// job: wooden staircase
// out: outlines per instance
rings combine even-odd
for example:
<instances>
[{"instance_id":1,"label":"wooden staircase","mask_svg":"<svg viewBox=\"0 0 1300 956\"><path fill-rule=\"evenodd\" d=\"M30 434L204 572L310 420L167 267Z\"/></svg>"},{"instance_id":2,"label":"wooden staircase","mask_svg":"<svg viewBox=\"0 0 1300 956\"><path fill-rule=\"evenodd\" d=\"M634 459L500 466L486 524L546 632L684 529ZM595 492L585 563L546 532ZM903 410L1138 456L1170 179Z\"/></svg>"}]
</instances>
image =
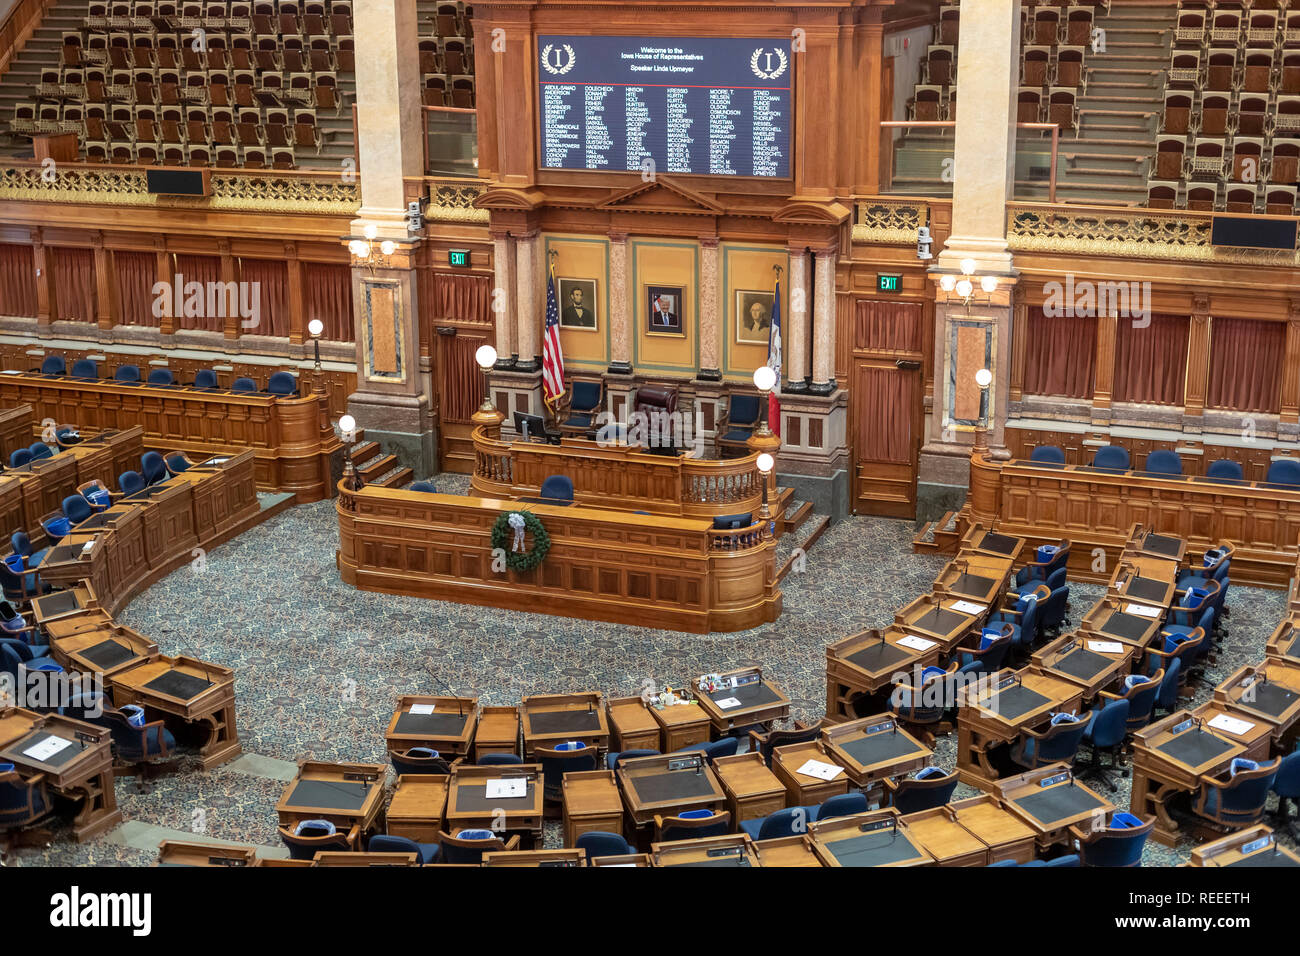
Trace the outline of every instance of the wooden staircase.
<instances>
[{"instance_id":1,"label":"wooden staircase","mask_svg":"<svg viewBox=\"0 0 1300 956\"><path fill-rule=\"evenodd\" d=\"M779 489L777 497L780 535L777 556L779 567L777 578L778 583L795 569L796 563L807 554L825 532L829 525L828 516L814 514L812 503L807 501L795 502L793 488Z\"/></svg>"},{"instance_id":2,"label":"wooden staircase","mask_svg":"<svg viewBox=\"0 0 1300 956\"><path fill-rule=\"evenodd\" d=\"M939 519L925 523L913 538L913 553L955 553L962 534L958 512L948 511Z\"/></svg>"},{"instance_id":3,"label":"wooden staircase","mask_svg":"<svg viewBox=\"0 0 1300 956\"><path fill-rule=\"evenodd\" d=\"M378 442L364 439L353 446L351 455L353 464L357 472L366 484L380 487L403 488L413 480L414 474L410 467L400 465L395 455L383 453Z\"/></svg>"}]
</instances>

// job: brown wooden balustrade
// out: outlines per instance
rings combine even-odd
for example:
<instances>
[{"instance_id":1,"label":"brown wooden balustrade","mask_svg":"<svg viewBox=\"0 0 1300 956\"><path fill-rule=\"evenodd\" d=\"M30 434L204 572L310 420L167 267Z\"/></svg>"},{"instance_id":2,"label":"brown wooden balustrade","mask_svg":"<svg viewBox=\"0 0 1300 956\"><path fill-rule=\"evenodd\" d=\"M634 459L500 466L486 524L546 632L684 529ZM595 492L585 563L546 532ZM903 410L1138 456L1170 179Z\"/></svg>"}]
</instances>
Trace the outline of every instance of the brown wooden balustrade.
<instances>
[{"instance_id":1,"label":"brown wooden balustrade","mask_svg":"<svg viewBox=\"0 0 1300 956\"><path fill-rule=\"evenodd\" d=\"M336 558L342 580L361 589L620 623L654 626L697 633L738 631L777 619L783 606L774 564L775 540L762 536L760 526L718 532L704 518L633 514L597 508L516 503L508 500L415 492L371 486L350 492L340 483L337 507L341 544ZM492 551L491 528L502 514L526 508L541 520L550 538L550 550L538 568L523 573L505 570Z\"/></svg>"},{"instance_id":2,"label":"brown wooden balustrade","mask_svg":"<svg viewBox=\"0 0 1300 956\"><path fill-rule=\"evenodd\" d=\"M331 493L330 457L342 445L330 425L323 397L315 392L302 396L280 397L262 393L238 393L179 387L162 387L26 373L0 375L0 406L31 404L38 419L48 418L94 430L143 427L144 446L164 452L180 451L205 458L212 454L232 455L250 447L255 457L258 490L294 492L299 503L319 500Z\"/></svg>"},{"instance_id":3,"label":"brown wooden balustrade","mask_svg":"<svg viewBox=\"0 0 1300 956\"><path fill-rule=\"evenodd\" d=\"M576 502L611 510L646 511L654 514L699 517L749 513L756 516L761 505L762 488L754 454L732 459L710 460L649 454L635 447L606 445L584 438L564 437L560 446L529 442L512 442L491 438L481 427L474 430L475 468L471 483L474 491L483 497L508 498L537 495L547 476L564 475L573 481Z\"/></svg>"}]
</instances>

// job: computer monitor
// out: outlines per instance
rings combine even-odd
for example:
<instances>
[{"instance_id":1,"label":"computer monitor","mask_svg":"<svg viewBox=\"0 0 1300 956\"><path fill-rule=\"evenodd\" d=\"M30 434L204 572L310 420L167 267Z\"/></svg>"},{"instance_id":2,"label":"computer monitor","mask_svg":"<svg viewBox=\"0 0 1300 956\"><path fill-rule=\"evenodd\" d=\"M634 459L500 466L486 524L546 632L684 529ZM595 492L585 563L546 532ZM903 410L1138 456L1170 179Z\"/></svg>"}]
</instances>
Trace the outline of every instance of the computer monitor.
<instances>
[{"instance_id":1,"label":"computer monitor","mask_svg":"<svg viewBox=\"0 0 1300 956\"><path fill-rule=\"evenodd\" d=\"M540 416L525 413L516 411L513 416L515 428L523 440L546 442L547 438L544 419Z\"/></svg>"}]
</instances>

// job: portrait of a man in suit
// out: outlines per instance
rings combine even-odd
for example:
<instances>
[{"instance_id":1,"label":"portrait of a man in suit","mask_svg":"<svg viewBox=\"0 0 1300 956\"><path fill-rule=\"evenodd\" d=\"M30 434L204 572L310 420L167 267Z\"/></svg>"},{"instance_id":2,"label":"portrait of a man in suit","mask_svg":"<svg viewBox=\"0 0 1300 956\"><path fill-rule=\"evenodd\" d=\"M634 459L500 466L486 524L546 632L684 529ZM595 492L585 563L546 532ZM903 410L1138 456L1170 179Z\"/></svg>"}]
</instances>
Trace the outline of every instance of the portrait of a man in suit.
<instances>
[{"instance_id":1,"label":"portrait of a man in suit","mask_svg":"<svg viewBox=\"0 0 1300 956\"><path fill-rule=\"evenodd\" d=\"M683 329L682 311L683 291L680 287L647 286L647 312L648 332L654 334L681 334Z\"/></svg>"},{"instance_id":2,"label":"portrait of a man in suit","mask_svg":"<svg viewBox=\"0 0 1300 956\"><path fill-rule=\"evenodd\" d=\"M774 305L774 293L755 290L736 290L735 315L735 341L739 344L768 344L770 334L772 309Z\"/></svg>"},{"instance_id":3,"label":"portrait of a man in suit","mask_svg":"<svg viewBox=\"0 0 1300 956\"><path fill-rule=\"evenodd\" d=\"M560 323L562 328L589 330L596 330L598 325L596 309L596 280L582 279L560 278L558 292L561 310Z\"/></svg>"}]
</instances>

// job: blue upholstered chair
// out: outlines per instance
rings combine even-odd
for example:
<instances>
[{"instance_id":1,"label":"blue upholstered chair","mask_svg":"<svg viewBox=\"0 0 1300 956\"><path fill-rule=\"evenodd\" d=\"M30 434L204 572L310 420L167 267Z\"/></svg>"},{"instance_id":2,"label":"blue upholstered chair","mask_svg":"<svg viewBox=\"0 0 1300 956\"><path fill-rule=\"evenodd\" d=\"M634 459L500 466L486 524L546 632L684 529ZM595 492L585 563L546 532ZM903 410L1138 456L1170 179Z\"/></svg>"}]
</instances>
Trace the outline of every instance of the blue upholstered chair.
<instances>
[{"instance_id":1,"label":"blue upholstered chair","mask_svg":"<svg viewBox=\"0 0 1300 956\"><path fill-rule=\"evenodd\" d=\"M1111 776L1111 771L1119 771L1123 777L1129 772L1121 767L1121 751L1127 737L1130 706L1128 699L1105 696L1100 699L1106 701L1090 713L1082 741L1089 749L1089 761L1076 769L1076 775L1082 778L1100 777L1112 792L1117 791L1118 785ZM1110 768L1102 766L1101 753L1109 753L1111 757ZM1154 700L1154 686L1151 692Z\"/></svg>"},{"instance_id":2,"label":"blue upholstered chair","mask_svg":"<svg viewBox=\"0 0 1300 956\"><path fill-rule=\"evenodd\" d=\"M439 832L440 854L440 862L450 864L460 864L481 865L482 855L489 852L514 851L518 849L520 839L517 833L504 842L494 831L483 829L461 829L454 836L443 832Z\"/></svg>"},{"instance_id":3,"label":"blue upholstered chair","mask_svg":"<svg viewBox=\"0 0 1300 956\"><path fill-rule=\"evenodd\" d=\"M430 775L448 775L451 771L451 764L435 750L425 747L413 747L403 751L389 750L389 758L395 772L399 775L407 774Z\"/></svg>"},{"instance_id":4,"label":"blue upholstered chair","mask_svg":"<svg viewBox=\"0 0 1300 956\"><path fill-rule=\"evenodd\" d=\"M75 525L91 517L94 513L94 509L84 496L78 493L65 497L61 505L63 514L71 525Z\"/></svg>"},{"instance_id":5,"label":"blue upholstered chair","mask_svg":"<svg viewBox=\"0 0 1300 956\"><path fill-rule=\"evenodd\" d=\"M9 675L15 682L12 687L18 686L20 682L20 669L28 671L48 671L58 673L64 670L52 657L46 656L47 647L30 645L20 638L0 638L0 670Z\"/></svg>"},{"instance_id":6,"label":"blue upholstered chair","mask_svg":"<svg viewBox=\"0 0 1300 956\"><path fill-rule=\"evenodd\" d=\"M119 762L132 766L143 778L151 766L167 760L176 748L176 741L161 719L150 722L143 721L143 712L136 714L125 707L121 709L109 709L105 711L105 725L110 729L115 755Z\"/></svg>"},{"instance_id":7,"label":"blue upholstered chair","mask_svg":"<svg viewBox=\"0 0 1300 956\"><path fill-rule=\"evenodd\" d=\"M1012 608L1004 608L991 614L988 620L988 624L1009 623L1012 627L1012 646L1019 651L1031 650L1038 638L1038 624L1041 605L1050 595L1050 591L1045 584L1041 584L1032 592L1021 596Z\"/></svg>"},{"instance_id":8,"label":"blue upholstered chair","mask_svg":"<svg viewBox=\"0 0 1300 956\"><path fill-rule=\"evenodd\" d=\"M31 460L36 461L53 457L54 451L44 441L36 441L29 448L32 457Z\"/></svg>"},{"instance_id":9,"label":"blue upholstered chair","mask_svg":"<svg viewBox=\"0 0 1300 956\"><path fill-rule=\"evenodd\" d=\"M355 848L359 839L359 828L354 825L349 832L339 831L333 823L323 820L303 820L291 827L279 827L278 832L281 839L288 849L291 859L300 860L312 860L317 852L326 851L347 851Z\"/></svg>"},{"instance_id":10,"label":"blue upholstered chair","mask_svg":"<svg viewBox=\"0 0 1300 956\"><path fill-rule=\"evenodd\" d=\"M1234 546L1225 541L1205 552L1202 557L1200 567L1189 562L1189 566L1179 573L1176 586L1178 591L1184 591L1193 586L1202 587L1209 581L1218 581L1223 589L1223 580L1227 578L1235 551Z\"/></svg>"},{"instance_id":11,"label":"blue upholstered chair","mask_svg":"<svg viewBox=\"0 0 1300 956\"><path fill-rule=\"evenodd\" d=\"M65 375L67 370L65 360L62 356L54 355L50 355L45 357L40 368L41 373L47 375Z\"/></svg>"},{"instance_id":12,"label":"blue upholstered chair","mask_svg":"<svg viewBox=\"0 0 1300 956\"><path fill-rule=\"evenodd\" d=\"M721 757L733 756L737 751L739 738L735 736L727 736L711 742L702 742L678 749L675 753L684 753L697 752L702 753L710 763Z\"/></svg>"},{"instance_id":13,"label":"blue upholstered chair","mask_svg":"<svg viewBox=\"0 0 1300 956\"><path fill-rule=\"evenodd\" d=\"M868 802L865 794L860 791L853 791L848 793L834 795L815 808L815 820L820 821L865 812L868 808Z\"/></svg>"},{"instance_id":14,"label":"blue upholstered chair","mask_svg":"<svg viewBox=\"0 0 1300 956\"><path fill-rule=\"evenodd\" d=\"M586 850L587 861L601 857L627 855L636 852L621 835L604 831L587 831L579 836L574 843L575 848Z\"/></svg>"},{"instance_id":15,"label":"blue upholstered chair","mask_svg":"<svg viewBox=\"0 0 1300 956\"><path fill-rule=\"evenodd\" d=\"M1272 461L1266 475L1266 482L1289 485L1300 485L1300 461L1289 458L1280 458Z\"/></svg>"},{"instance_id":16,"label":"blue upholstered chair","mask_svg":"<svg viewBox=\"0 0 1300 956\"><path fill-rule=\"evenodd\" d=\"M940 724L944 719L946 709L942 694L926 694L925 688L934 681L947 679L950 675L958 673L957 663L953 662L946 671L936 666L927 667L922 670L916 683L911 683L906 677L896 685L889 699L891 710L903 725L922 734L928 746L935 736L929 728Z\"/></svg>"},{"instance_id":17,"label":"blue upholstered chair","mask_svg":"<svg viewBox=\"0 0 1300 956\"><path fill-rule=\"evenodd\" d=\"M58 426L55 431L56 441L60 449L65 449L81 443L82 439L78 429L74 426L68 426Z\"/></svg>"},{"instance_id":18,"label":"blue upholstered chair","mask_svg":"<svg viewBox=\"0 0 1300 956\"><path fill-rule=\"evenodd\" d=\"M1013 625L1007 622L987 625L977 634L973 634L966 638L954 650L960 664L964 666L976 661L980 663L979 672L988 673L1000 670L1005 659L1012 647L1015 632Z\"/></svg>"},{"instance_id":19,"label":"blue upholstered chair","mask_svg":"<svg viewBox=\"0 0 1300 956\"><path fill-rule=\"evenodd\" d=\"M409 486L409 490L414 492L429 493L437 493L437 489L432 481L424 480L415 482Z\"/></svg>"},{"instance_id":20,"label":"blue upholstered chair","mask_svg":"<svg viewBox=\"0 0 1300 956\"><path fill-rule=\"evenodd\" d=\"M1059 762L1072 763L1088 727L1088 721L1075 715L1055 714L1046 728L1040 732L1030 728L1022 729L1019 739L1011 748L1010 757L1013 762L1028 769L1033 769Z\"/></svg>"},{"instance_id":21,"label":"blue upholstered chair","mask_svg":"<svg viewBox=\"0 0 1300 956\"><path fill-rule=\"evenodd\" d=\"M168 367L155 367L149 373L147 379L148 385L161 386L170 386L175 384L174 376Z\"/></svg>"},{"instance_id":22,"label":"blue upholstered chair","mask_svg":"<svg viewBox=\"0 0 1300 956\"><path fill-rule=\"evenodd\" d=\"M676 816L667 816L655 815L655 842L665 842L700 838L723 835L729 832L731 816L729 811L716 812L705 809L684 811Z\"/></svg>"},{"instance_id":23,"label":"blue upholstered chair","mask_svg":"<svg viewBox=\"0 0 1300 956\"><path fill-rule=\"evenodd\" d=\"M257 391L257 384L253 379L245 377L238 377L232 382L231 391L236 393L253 392Z\"/></svg>"},{"instance_id":24,"label":"blue upholstered chair","mask_svg":"<svg viewBox=\"0 0 1300 956\"><path fill-rule=\"evenodd\" d=\"M1099 448L1094 456L1093 467L1122 471L1130 468L1130 458L1128 450L1122 446L1108 445Z\"/></svg>"},{"instance_id":25,"label":"blue upholstered chair","mask_svg":"<svg viewBox=\"0 0 1300 956\"><path fill-rule=\"evenodd\" d=\"M1185 633L1195 626L1203 626L1209 634L1213 629L1215 608L1221 587L1218 581L1212 579L1193 584L1185 590L1175 593L1174 600L1166 616L1167 626L1177 626ZM1209 617L1205 616L1208 611Z\"/></svg>"},{"instance_id":26,"label":"blue upholstered chair","mask_svg":"<svg viewBox=\"0 0 1300 956\"><path fill-rule=\"evenodd\" d=\"M774 748L799 743L803 743L818 739L826 723L824 719L810 725L806 725L796 719L792 729L750 729L749 734L749 751L759 753L763 758L765 764L770 767Z\"/></svg>"},{"instance_id":27,"label":"blue upholstered chair","mask_svg":"<svg viewBox=\"0 0 1300 956\"><path fill-rule=\"evenodd\" d=\"M118 485L122 494L130 496L143 490L146 486L143 478L138 471L129 470L118 476Z\"/></svg>"},{"instance_id":28,"label":"blue upholstered chair","mask_svg":"<svg viewBox=\"0 0 1300 956\"><path fill-rule=\"evenodd\" d=\"M183 452L173 452L164 456L164 461L167 471L171 475L176 475L187 471L194 465Z\"/></svg>"},{"instance_id":29,"label":"blue upholstered chair","mask_svg":"<svg viewBox=\"0 0 1300 956\"><path fill-rule=\"evenodd\" d=\"M146 485L152 485L164 481L168 478L168 471L162 456L154 451L149 451L142 456L141 465L141 474Z\"/></svg>"},{"instance_id":30,"label":"blue upholstered chair","mask_svg":"<svg viewBox=\"0 0 1300 956\"><path fill-rule=\"evenodd\" d=\"M556 803L562 801L563 795L562 786L563 774L571 772L583 772L597 769L598 749L579 741L558 743L554 748L535 746L535 755L542 767L544 799Z\"/></svg>"},{"instance_id":31,"label":"blue upholstered chair","mask_svg":"<svg viewBox=\"0 0 1300 956\"><path fill-rule=\"evenodd\" d=\"M543 480L538 496L555 500L572 502L574 498L574 489L572 481L569 477L562 475L552 475Z\"/></svg>"},{"instance_id":32,"label":"blue upholstered chair","mask_svg":"<svg viewBox=\"0 0 1300 956\"><path fill-rule=\"evenodd\" d=\"M12 452L9 459L10 467L15 468L23 467L31 462L32 458L32 452L27 448L21 448Z\"/></svg>"},{"instance_id":33,"label":"blue upholstered chair","mask_svg":"<svg viewBox=\"0 0 1300 956\"><path fill-rule=\"evenodd\" d=\"M594 427L595 420L603 405L603 386L600 381L576 380L572 384L572 389L568 404L568 415L560 425L561 432L581 434L585 433Z\"/></svg>"},{"instance_id":34,"label":"blue upholstered chair","mask_svg":"<svg viewBox=\"0 0 1300 956\"><path fill-rule=\"evenodd\" d=\"M439 843L430 843L426 844L418 843L405 837L383 834L378 834L371 837L368 842L367 851L371 853L414 853L421 866L437 862L441 849Z\"/></svg>"},{"instance_id":35,"label":"blue upholstered chair","mask_svg":"<svg viewBox=\"0 0 1300 956\"><path fill-rule=\"evenodd\" d=\"M748 451L747 442L757 426L761 416L761 397L756 394L737 393L731 396L727 412L718 425L717 434L717 444L724 449L741 450Z\"/></svg>"},{"instance_id":36,"label":"blue upholstered chair","mask_svg":"<svg viewBox=\"0 0 1300 956\"><path fill-rule=\"evenodd\" d=\"M1065 464L1065 458L1064 451L1058 446L1052 445L1041 445L1035 447L1031 452L1030 461L1035 462L1053 464Z\"/></svg>"},{"instance_id":37,"label":"blue upholstered chair","mask_svg":"<svg viewBox=\"0 0 1300 956\"><path fill-rule=\"evenodd\" d=\"M517 755L512 753L492 753L480 755L476 761L476 765L482 766L489 765L515 765L522 764L523 760Z\"/></svg>"},{"instance_id":38,"label":"blue upholstered chair","mask_svg":"<svg viewBox=\"0 0 1300 956\"><path fill-rule=\"evenodd\" d=\"M195 374L194 387L206 389L214 389L218 387L218 378L216 372L211 369L201 369Z\"/></svg>"},{"instance_id":39,"label":"blue upholstered chair","mask_svg":"<svg viewBox=\"0 0 1300 956\"><path fill-rule=\"evenodd\" d=\"M1211 479L1222 480L1240 481L1244 479L1244 471L1240 464L1230 459L1219 459L1210 463L1206 470L1206 477Z\"/></svg>"},{"instance_id":40,"label":"blue upholstered chair","mask_svg":"<svg viewBox=\"0 0 1300 956\"><path fill-rule=\"evenodd\" d=\"M1150 722L1165 675L1164 670L1157 670L1154 674L1148 675L1131 674L1125 678L1122 695L1117 695L1128 702L1129 706L1126 728L1129 733L1142 729ZM1113 696L1103 692L1102 697L1109 698Z\"/></svg>"},{"instance_id":41,"label":"blue upholstered chair","mask_svg":"<svg viewBox=\"0 0 1300 956\"><path fill-rule=\"evenodd\" d=\"M1032 569L1023 568L1017 573L1016 582L1010 589L1013 594L1022 595L1033 592L1041 585L1046 585L1049 592L1066 585L1067 567L1057 565L1049 570L1045 577L1035 577ZM1023 580L1020 578L1023 571Z\"/></svg>"},{"instance_id":42,"label":"blue upholstered chair","mask_svg":"<svg viewBox=\"0 0 1300 956\"><path fill-rule=\"evenodd\" d=\"M1116 812L1106 827L1085 832L1076 826L1069 828L1077 843L1082 866L1139 867L1146 840L1155 823L1155 816L1148 818L1145 822L1138 816L1128 812Z\"/></svg>"},{"instance_id":43,"label":"blue upholstered chair","mask_svg":"<svg viewBox=\"0 0 1300 956\"><path fill-rule=\"evenodd\" d=\"M1145 651L1145 658L1141 666L1141 672L1149 676L1162 668L1166 671L1166 680L1169 679L1173 661L1178 661L1180 665L1178 672L1179 688L1185 686L1189 678L1192 663L1197 657L1202 644L1207 638L1205 633L1199 626L1186 631L1180 628L1173 632L1167 626L1157 638L1157 642L1147 647Z\"/></svg>"},{"instance_id":44,"label":"blue upholstered chair","mask_svg":"<svg viewBox=\"0 0 1300 956\"><path fill-rule=\"evenodd\" d=\"M141 380L141 376L139 366L131 364L125 364L117 367L114 373L114 381L122 383L137 383Z\"/></svg>"},{"instance_id":45,"label":"blue upholstered chair","mask_svg":"<svg viewBox=\"0 0 1300 956\"><path fill-rule=\"evenodd\" d=\"M797 806L778 810L765 817L741 821L740 826L741 830L755 840L777 839L806 833L811 817L808 808Z\"/></svg>"},{"instance_id":46,"label":"blue upholstered chair","mask_svg":"<svg viewBox=\"0 0 1300 956\"><path fill-rule=\"evenodd\" d=\"M33 568L38 567L48 549L34 550L27 534L24 530L19 530L12 533L11 538L12 554L22 556L26 568Z\"/></svg>"},{"instance_id":47,"label":"blue upholstered chair","mask_svg":"<svg viewBox=\"0 0 1300 956\"><path fill-rule=\"evenodd\" d=\"M615 770L625 760L636 759L640 757L655 756L659 755L660 751L652 749L630 749L630 750L618 752L609 752L606 756L606 769L611 770Z\"/></svg>"},{"instance_id":48,"label":"blue upholstered chair","mask_svg":"<svg viewBox=\"0 0 1300 956\"><path fill-rule=\"evenodd\" d=\"M1070 551L1070 542L1064 539L1054 545L1042 545L1037 548L1031 558L1017 572L1015 577L1018 593L1024 593L1024 585L1040 582L1048 583L1049 587L1057 587L1065 583Z\"/></svg>"},{"instance_id":49,"label":"blue upholstered chair","mask_svg":"<svg viewBox=\"0 0 1300 956\"><path fill-rule=\"evenodd\" d=\"M1162 449L1157 449L1152 451L1147 455L1145 463L1145 471L1156 474L1177 475L1183 475L1183 469L1180 456L1174 451Z\"/></svg>"},{"instance_id":50,"label":"blue upholstered chair","mask_svg":"<svg viewBox=\"0 0 1300 956\"><path fill-rule=\"evenodd\" d=\"M79 485L76 490L85 498L95 512L102 512L112 505L112 493L99 479L93 479Z\"/></svg>"},{"instance_id":51,"label":"blue upholstered chair","mask_svg":"<svg viewBox=\"0 0 1300 956\"><path fill-rule=\"evenodd\" d=\"M1050 860L1034 860L1020 865L1024 867L1065 868L1080 867L1080 857L1076 854L1068 854L1056 857Z\"/></svg>"},{"instance_id":52,"label":"blue upholstered chair","mask_svg":"<svg viewBox=\"0 0 1300 956\"><path fill-rule=\"evenodd\" d=\"M1291 753L1281 759L1271 790L1278 796L1277 822L1279 826L1292 830L1293 837L1295 826L1291 823L1289 804L1300 801L1300 744L1297 744Z\"/></svg>"},{"instance_id":53,"label":"blue upholstered chair","mask_svg":"<svg viewBox=\"0 0 1300 956\"><path fill-rule=\"evenodd\" d=\"M1157 711L1163 711L1166 715L1178 709L1182 682L1182 662L1175 657L1165 667L1152 716L1154 720L1161 715Z\"/></svg>"},{"instance_id":54,"label":"blue upholstered chair","mask_svg":"<svg viewBox=\"0 0 1300 956\"><path fill-rule=\"evenodd\" d=\"M98 379L98 371L97 364L92 360L83 358L74 362L71 372L71 377L81 379L93 380Z\"/></svg>"},{"instance_id":55,"label":"blue upholstered chair","mask_svg":"<svg viewBox=\"0 0 1300 956\"><path fill-rule=\"evenodd\" d=\"M958 782L957 773L946 773L938 767L929 766L918 771L910 778L893 779L885 778L886 789L890 803L901 815L942 806L950 800Z\"/></svg>"},{"instance_id":56,"label":"blue upholstered chair","mask_svg":"<svg viewBox=\"0 0 1300 956\"><path fill-rule=\"evenodd\" d=\"M25 560L21 555L11 554L0 561L0 585L5 599L16 604L24 604L32 597L45 593L49 589L40 581L38 571L28 570Z\"/></svg>"},{"instance_id":57,"label":"blue upholstered chair","mask_svg":"<svg viewBox=\"0 0 1300 956\"><path fill-rule=\"evenodd\" d=\"M71 531L71 523L65 513L54 513L41 519L41 523L51 544L56 544Z\"/></svg>"},{"instance_id":58,"label":"blue upholstered chair","mask_svg":"<svg viewBox=\"0 0 1300 956\"><path fill-rule=\"evenodd\" d=\"M1050 636L1055 636L1065 624L1070 590L1068 586L1063 586L1052 589L1048 597L1043 603L1039 625L1040 631L1045 632Z\"/></svg>"},{"instance_id":59,"label":"blue upholstered chair","mask_svg":"<svg viewBox=\"0 0 1300 956\"><path fill-rule=\"evenodd\" d=\"M30 648L35 656L42 656L48 653L48 646L37 645L38 631L14 605L7 601L0 601L0 639L20 640Z\"/></svg>"},{"instance_id":60,"label":"blue upholstered chair","mask_svg":"<svg viewBox=\"0 0 1300 956\"><path fill-rule=\"evenodd\" d=\"M1234 830L1253 825L1259 822L1263 814L1268 794L1278 773L1281 760L1260 763L1242 758L1234 758L1227 771L1214 776L1202 775L1192 810L1199 816L1219 826Z\"/></svg>"},{"instance_id":61,"label":"blue upholstered chair","mask_svg":"<svg viewBox=\"0 0 1300 956\"><path fill-rule=\"evenodd\" d=\"M279 371L272 374L268 381L267 392L279 396L292 396L297 395L298 385L296 377L288 371Z\"/></svg>"},{"instance_id":62,"label":"blue upholstered chair","mask_svg":"<svg viewBox=\"0 0 1300 956\"><path fill-rule=\"evenodd\" d=\"M0 860L4 859L13 845L21 841L22 832L50 813L52 809L44 773L25 778L16 770L14 763L0 761L0 834L3 838L3 843L0 847ZM48 835L42 833L36 842L46 843Z\"/></svg>"}]
</instances>

